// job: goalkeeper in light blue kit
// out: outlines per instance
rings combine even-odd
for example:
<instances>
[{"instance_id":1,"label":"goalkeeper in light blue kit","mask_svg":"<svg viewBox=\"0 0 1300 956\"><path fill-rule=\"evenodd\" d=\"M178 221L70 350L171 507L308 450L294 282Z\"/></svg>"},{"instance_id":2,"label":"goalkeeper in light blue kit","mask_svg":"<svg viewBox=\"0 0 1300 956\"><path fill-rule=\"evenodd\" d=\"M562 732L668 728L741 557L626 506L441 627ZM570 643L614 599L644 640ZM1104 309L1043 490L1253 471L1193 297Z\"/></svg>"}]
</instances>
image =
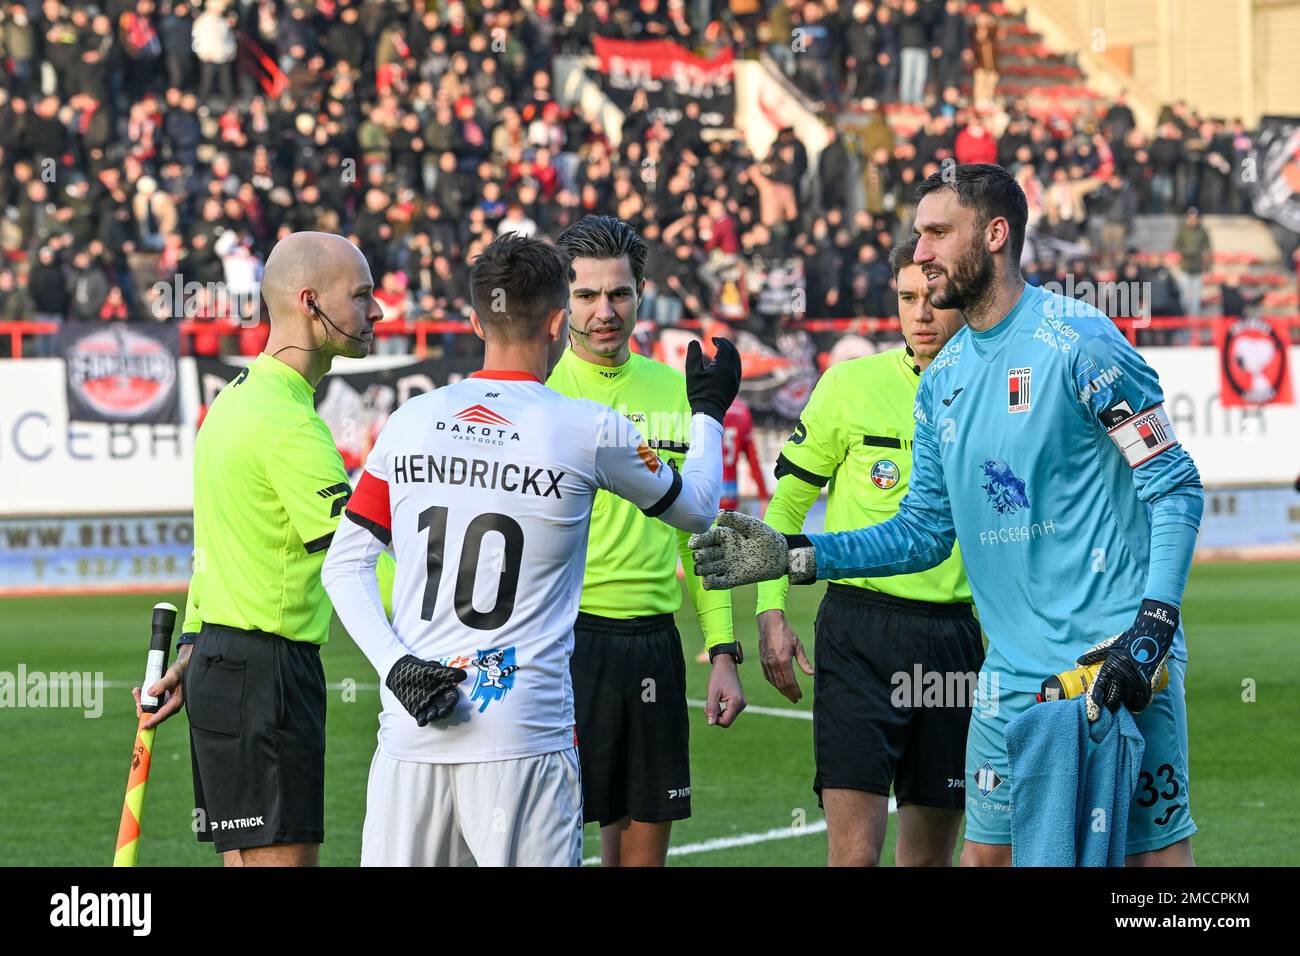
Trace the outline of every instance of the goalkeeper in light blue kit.
<instances>
[{"instance_id":1,"label":"goalkeeper in light blue kit","mask_svg":"<svg viewBox=\"0 0 1300 956\"><path fill-rule=\"evenodd\" d=\"M1006 724L1032 704L1044 678L1084 663L1102 663L1091 692L1090 717L1123 704L1133 713L1147 744L1126 833L1128 865L1190 865L1192 861L1184 676L1188 654L1178 617L1204 501L1197 468L1172 431L1156 374L1104 314L1081 302L1026 285L1018 268L1027 217L1026 198L1016 181L999 165L973 164L942 169L918 187L915 263L925 271L935 307L961 309L966 323L927 369L918 388L912 483L896 517L880 525L846 533L785 536L748 516L723 512L714 528L691 539L697 571L711 590L789 575L791 582L918 572L938 565L958 542L989 647L979 687L995 696L976 703L967 740L965 865L1010 865L1010 777L1005 740ZM1153 693L1162 662L1169 667L1169 687Z\"/></svg>"}]
</instances>

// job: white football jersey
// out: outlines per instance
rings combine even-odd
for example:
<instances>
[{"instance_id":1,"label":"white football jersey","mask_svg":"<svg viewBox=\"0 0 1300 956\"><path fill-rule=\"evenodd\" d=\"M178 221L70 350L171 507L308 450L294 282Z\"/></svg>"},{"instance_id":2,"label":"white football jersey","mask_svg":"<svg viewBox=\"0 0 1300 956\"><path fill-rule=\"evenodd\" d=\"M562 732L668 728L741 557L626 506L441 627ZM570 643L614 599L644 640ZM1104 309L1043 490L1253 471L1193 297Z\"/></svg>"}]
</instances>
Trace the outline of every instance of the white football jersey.
<instances>
[{"instance_id":1,"label":"white football jersey","mask_svg":"<svg viewBox=\"0 0 1300 956\"><path fill-rule=\"evenodd\" d=\"M395 662L407 654L466 670L460 701L451 718L421 727L385 685L381 690L380 747L393 758L422 762L465 763L531 756L566 749L576 743L569 664L584 572L591 507L598 488L610 491L680 528L703 531L716 513L720 473L721 426L705 414L693 417L691 454L680 473L659 459L625 418L604 405L559 395L525 372L483 372L405 402L389 419L371 451L330 549L322 576L341 620L384 679ZM396 561L391 627L378 603L373 566L382 547L391 545Z\"/></svg>"}]
</instances>

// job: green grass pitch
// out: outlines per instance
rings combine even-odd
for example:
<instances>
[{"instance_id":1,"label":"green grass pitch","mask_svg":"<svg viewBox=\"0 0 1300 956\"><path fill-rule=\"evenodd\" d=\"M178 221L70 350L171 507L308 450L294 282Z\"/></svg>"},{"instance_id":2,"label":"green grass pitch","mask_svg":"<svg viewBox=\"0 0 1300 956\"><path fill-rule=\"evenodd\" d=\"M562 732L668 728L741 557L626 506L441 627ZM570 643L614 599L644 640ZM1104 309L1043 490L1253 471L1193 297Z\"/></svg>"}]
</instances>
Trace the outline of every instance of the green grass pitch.
<instances>
[{"instance_id":1,"label":"green grass pitch","mask_svg":"<svg viewBox=\"0 0 1300 956\"><path fill-rule=\"evenodd\" d=\"M1192 653L1187 682L1191 748L1192 809L1201 831L1193 840L1200 865L1295 865L1300 862L1300 818L1294 813L1295 733L1300 724L1300 661L1295 651L1300 608L1300 564L1290 563L1196 566L1183 609ZM80 710L0 708L0 865L108 865L112 858L135 720L128 686L140 679L147 650L149 610L158 599L183 605L183 595L158 595L6 600L0 616L0 672L99 671L110 683L99 719L86 719ZM693 818L674 827L675 847L750 834L789 830L800 819L812 826L823 819L810 788L812 724L807 720L748 712L729 730L707 727L699 708L692 710ZM363 688L347 703L342 689L331 689L329 701L326 830L321 863L348 866L358 863L367 771L375 743L378 693ZM216 865L220 860L209 846L199 846L191 831L192 790L185 718L181 715L159 728L145 812L139 865ZM815 827L799 836L672 856L672 865L821 865L825 859L825 835ZM365 659L337 625L323 656L328 680L374 686L378 680ZM811 679L801 677L806 698L792 706L765 683L755 659L741 668L751 705L809 711ZM810 646L819 588L792 588L792 621ZM738 633L754 659L753 590L737 595ZM699 646L699 633L688 610L678 616L689 661ZM691 699L704 698L708 666L688 663ZM586 854L599 853L595 831L589 827ZM892 864L893 821L884 860Z\"/></svg>"}]
</instances>

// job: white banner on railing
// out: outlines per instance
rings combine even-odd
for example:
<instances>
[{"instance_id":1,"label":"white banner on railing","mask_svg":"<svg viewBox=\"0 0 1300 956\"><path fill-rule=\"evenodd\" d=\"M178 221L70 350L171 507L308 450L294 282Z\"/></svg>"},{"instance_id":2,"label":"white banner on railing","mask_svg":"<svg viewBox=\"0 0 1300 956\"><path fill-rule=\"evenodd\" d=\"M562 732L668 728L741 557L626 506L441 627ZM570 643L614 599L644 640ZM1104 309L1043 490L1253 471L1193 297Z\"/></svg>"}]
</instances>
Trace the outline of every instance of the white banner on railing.
<instances>
[{"instance_id":1,"label":"white banner on railing","mask_svg":"<svg viewBox=\"0 0 1300 956\"><path fill-rule=\"evenodd\" d=\"M59 359L3 361L0 376L0 517L183 513L192 507L192 457L199 396L193 359L181 360L181 424L177 426L117 425L68 422L62 363ZM1161 376L1169 417L1178 436L1195 460L1206 485L1291 484L1300 470L1300 404L1225 409L1219 402L1218 350L1210 348L1150 348L1142 353ZM759 439L767 477L785 434ZM745 466L741 467L742 490L753 492ZM1291 360L1300 368L1300 349L1291 349Z\"/></svg>"},{"instance_id":2,"label":"white banner on railing","mask_svg":"<svg viewBox=\"0 0 1300 956\"><path fill-rule=\"evenodd\" d=\"M1142 354L1158 373L1165 398L1165 407L1176 434L1196 463L1204 485L1218 485L1292 483L1300 471L1300 404L1224 407L1219 400L1221 354L1217 348L1143 348ZM1300 360L1300 347L1288 350L1293 369Z\"/></svg>"},{"instance_id":3,"label":"white banner on railing","mask_svg":"<svg viewBox=\"0 0 1300 956\"><path fill-rule=\"evenodd\" d=\"M192 359L180 361L181 419L179 425L109 424L68 421L63 359L26 359L0 362L0 516L61 515L91 515L187 512L192 506L192 466L198 393Z\"/></svg>"}]
</instances>

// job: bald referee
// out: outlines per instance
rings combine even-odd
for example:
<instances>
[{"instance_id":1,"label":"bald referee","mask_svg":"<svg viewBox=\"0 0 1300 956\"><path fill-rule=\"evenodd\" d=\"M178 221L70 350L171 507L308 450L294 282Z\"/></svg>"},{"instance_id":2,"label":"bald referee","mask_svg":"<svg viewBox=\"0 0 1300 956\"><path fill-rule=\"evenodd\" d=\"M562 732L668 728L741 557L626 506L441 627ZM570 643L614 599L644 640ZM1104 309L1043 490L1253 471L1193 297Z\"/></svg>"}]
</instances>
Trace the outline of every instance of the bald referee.
<instances>
[{"instance_id":1,"label":"bald referee","mask_svg":"<svg viewBox=\"0 0 1300 956\"><path fill-rule=\"evenodd\" d=\"M328 635L332 607L320 580L321 567L350 490L343 464L327 426L314 410L313 392L336 356L365 357L381 314L368 265L360 250L342 236L302 231L280 240L267 259L261 290L272 324L266 350L215 398L196 439L194 475L195 562L177 661L150 693L171 695L150 723L156 725L188 703L198 839L213 843L227 866L313 866L323 839L326 685L319 652Z\"/></svg>"}]
</instances>

